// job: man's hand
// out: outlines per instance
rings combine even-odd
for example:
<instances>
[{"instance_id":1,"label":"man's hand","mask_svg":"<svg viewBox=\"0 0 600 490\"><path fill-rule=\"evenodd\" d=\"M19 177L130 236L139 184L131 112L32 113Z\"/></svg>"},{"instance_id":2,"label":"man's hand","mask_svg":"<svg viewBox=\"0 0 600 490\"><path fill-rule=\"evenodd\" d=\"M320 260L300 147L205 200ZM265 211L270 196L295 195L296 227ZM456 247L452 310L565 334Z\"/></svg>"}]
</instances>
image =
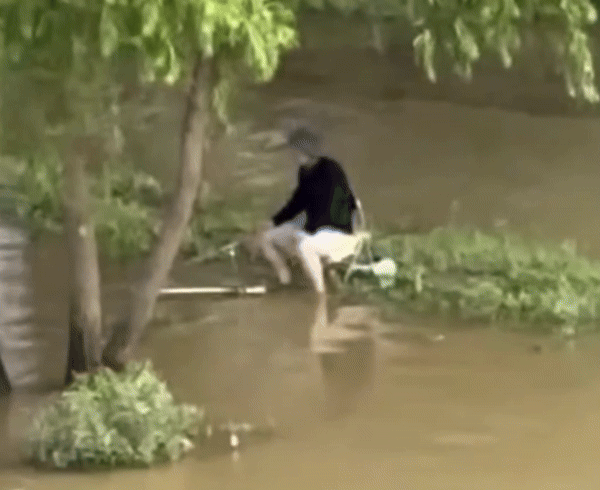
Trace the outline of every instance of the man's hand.
<instances>
[{"instance_id":1,"label":"man's hand","mask_svg":"<svg viewBox=\"0 0 600 490\"><path fill-rule=\"evenodd\" d=\"M252 233L249 234L242 239L242 242L245 247L250 253L250 259L253 263L257 259L261 252L261 236L266 232L274 227L273 223L269 220L270 221L265 221L257 225Z\"/></svg>"}]
</instances>

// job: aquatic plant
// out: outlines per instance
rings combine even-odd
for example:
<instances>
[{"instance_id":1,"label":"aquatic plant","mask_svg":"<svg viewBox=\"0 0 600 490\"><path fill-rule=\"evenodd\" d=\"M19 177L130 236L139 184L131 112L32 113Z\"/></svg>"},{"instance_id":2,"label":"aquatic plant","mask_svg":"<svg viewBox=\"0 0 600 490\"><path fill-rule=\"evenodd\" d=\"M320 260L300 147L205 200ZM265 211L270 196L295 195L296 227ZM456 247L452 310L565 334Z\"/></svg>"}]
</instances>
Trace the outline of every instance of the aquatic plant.
<instances>
[{"instance_id":1,"label":"aquatic plant","mask_svg":"<svg viewBox=\"0 0 600 490\"><path fill-rule=\"evenodd\" d=\"M513 323L529 323L545 329L560 325L596 326L600 316L600 262L590 260L578 254L573 242L567 241L561 245L530 240L505 232L483 232L473 228L448 226L437 228L425 234L401 234L381 236L375 241L382 254L395 258L398 265L395 284L384 290L357 278L353 286L374 297L422 311L454 312L466 319L478 319L501 320Z\"/></svg>"},{"instance_id":2,"label":"aquatic plant","mask_svg":"<svg viewBox=\"0 0 600 490\"><path fill-rule=\"evenodd\" d=\"M198 434L205 423L205 411L190 405L177 405L166 385L153 370L151 362L129 363L123 372L117 373L104 368L96 372L76 376L74 381L59 397L42 408L34 419L27 439L26 453L35 463L58 468L117 466L144 466L177 460L193 446L191 439Z\"/></svg>"}]
</instances>

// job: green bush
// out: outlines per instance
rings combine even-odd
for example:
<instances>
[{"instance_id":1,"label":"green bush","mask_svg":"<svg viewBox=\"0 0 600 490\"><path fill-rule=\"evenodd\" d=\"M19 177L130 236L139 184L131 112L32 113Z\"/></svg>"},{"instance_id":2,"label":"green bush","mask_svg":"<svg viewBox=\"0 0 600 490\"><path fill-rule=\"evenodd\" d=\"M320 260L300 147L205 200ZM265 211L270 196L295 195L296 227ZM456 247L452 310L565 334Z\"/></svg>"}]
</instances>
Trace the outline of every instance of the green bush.
<instances>
[{"instance_id":1,"label":"green bush","mask_svg":"<svg viewBox=\"0 0 600 490\"><path fill-rule=\"evenodd\" d=\"M164 193L159 183L152 177L141 172L136 172L124 166L122 172L108 171L99 177L90 176L90 194L93 214L100 250L109 257L119 259L133 257L149 251L158 230L160 204L164 201ZM31 156L17 165L16 191L19 195L19 213L29 225L34 235L47 231L58 233L62 231L64 215L64 167L58 156L53 152Z\"/></svg>"},{"instance_id":2,"label":"green bush","mask_svg":"<svg viewBox=\"0 0 600 490\"><path fill-rule=\"evenodd\" d=\"M164 190L159 182L150 175L134 170L129 166L123 164L119 170L107 169L99 176L90 175L90 194L96 233L100 251L112 259L125 259L135 257L149 252L159 231L161 213L166 197ZM19 196L18 210L35 235L43 231L58 233L62 231L64 215L64 167L57 154L49 152L33 155L9 170L16 175L16 190ZM194 216L186 231L180 252L190 256L201 254L221 242L230 240L241 233L250 231L257 220L256 209L243 199L232 203L212 194L204 204L202 212ZM10 161L7 165L16 165Z\"/></svg>"},{"instance_id":3,"label":"green bush","mask_svg":"<svg viewBox=\"0 0 600 490\"><path fill-rule=\"evenodd\" d=\"M113 259L125 259L135 257L149 252L154 242L158 229L158 221L156 210L144 205L137 201L125 202L120 198L116 197L106 201L98 199L95 206L95 229L99 248L104 254Z\"/></svg>"},{"instance_id":4,"label":"green bush","mask_svg":"<svg viewBox=\"0 0 600 490\"><path fill-rule=\"evenodd\" d=\"M51 153L31 155L23 161L16 163L16 187L20 200L18 212L30 226L35 234L45 230L57 232L62 229L64 194L64 168L56 153Z\"/></svg>"},{"instance_id":5,"label":"green bush","mask_svg":"<svg viewBox=\"0 0 600 490\"><path fill-rule=\"evenodd\" d=\"M144 466L177 460L193 446L191 439L197 435L205 422L204 411L189 405L176 405L165 383L159 379L150 362L129 364L122 373L116 373L108 369L102 369L94 373L77 375L75 380L57 399L41 409L33 421L27 442L26 451L31 460L42 465L60 468L118 466Z\"/></svg>"},{"instance_id":6,"label":"green bush","mask_svg":"<svg viewBox=\"0 0 600 490\"><path fill-rule=\"evenodd\" d=\"M380 237L376 243L384 255L392 256L399 265L395 287L382 291L364 282L355 285L378 297L423 311L454 311L464 318L499 320L520 323L524 322L550 328L554 325L597 325L600 318L600 263L578 255L572 243L566 242L561 245L531 241L505 233L488 233L466 228L442 227L425 234L402 234Z\"/></svg>"}]
</instances>

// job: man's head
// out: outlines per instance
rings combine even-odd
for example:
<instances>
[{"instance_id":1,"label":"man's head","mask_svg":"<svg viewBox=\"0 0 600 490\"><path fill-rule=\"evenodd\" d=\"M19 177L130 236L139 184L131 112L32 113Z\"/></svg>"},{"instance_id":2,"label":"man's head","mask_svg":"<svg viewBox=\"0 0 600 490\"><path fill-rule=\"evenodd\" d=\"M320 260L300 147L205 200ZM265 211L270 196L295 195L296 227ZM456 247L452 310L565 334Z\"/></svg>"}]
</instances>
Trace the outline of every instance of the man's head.
<instances>
[{"instance_id":1,"label":"man's head","mask_svg":"<svg viewBox=\"0 0 600 490\"><path fill-rule=\"evenodd\" d=\"M288 146L293 150L296 161L300 164L307 164L316 159L319 155L321 148L321 139L317 134L305 128L302 127L295 130L288 135Z\"/></svg>"}]
</instances>

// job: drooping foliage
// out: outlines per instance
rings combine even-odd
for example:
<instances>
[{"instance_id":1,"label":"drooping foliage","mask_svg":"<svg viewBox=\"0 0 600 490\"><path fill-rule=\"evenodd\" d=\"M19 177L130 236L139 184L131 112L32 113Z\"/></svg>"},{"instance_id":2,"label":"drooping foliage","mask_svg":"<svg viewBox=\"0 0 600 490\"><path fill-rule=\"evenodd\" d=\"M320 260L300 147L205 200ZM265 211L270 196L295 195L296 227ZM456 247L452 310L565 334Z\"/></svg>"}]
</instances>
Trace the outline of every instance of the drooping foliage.
<instances>
[{"instance_id":1,"label":"drooping foliage","mask_svg":"<svg viewBox=\"0 0 600 490\"><path fill-rule=\"evenodd\" d=\"M223 102L234 71L244 69L258 81L266 81L272 77L278 65L281 53L297 45L294 13L279 2L264 0L172 0L4 0L0 5L0 54L12 69L28 69L38 74L42 72L47 76L61 77L75 84L80 100L86 83L93 85L105 79L107 71L106 61L120 53L135 53L143 80L149 82L160 81L172 86L188 74L197 53L219 60L220 76L215 89L215 103ZM102 107L96 105L94 113L102 113ZM97 87L93 94L98 97Z\"/></svg>"},{"instance_id":2,"label":"drooping foliage","mask_svg":"<svg viewBox=\"0 0 600 490\"><path fill-rule=\"evenodd\" d=\"M286 0L295 9L306 8L319 10L334 9L345 15L364 13L374 21L398 18L407 19L415 30L413 42L416 61L425 71L429 80L434 83L438 77L436 68L443 54L453 60L455 72L466 80L472 79L474 65L486 51L497 53L506 69L512 67L515 59L524 47L524 30L531 29L537 35L542 35L550 44L555 55L557 68L562 71L569 96L594 103L600 101L595 84L595 73L587 28L597 22L597 9L590 0L384 0Z\"/></svg>"}]
</instances>

